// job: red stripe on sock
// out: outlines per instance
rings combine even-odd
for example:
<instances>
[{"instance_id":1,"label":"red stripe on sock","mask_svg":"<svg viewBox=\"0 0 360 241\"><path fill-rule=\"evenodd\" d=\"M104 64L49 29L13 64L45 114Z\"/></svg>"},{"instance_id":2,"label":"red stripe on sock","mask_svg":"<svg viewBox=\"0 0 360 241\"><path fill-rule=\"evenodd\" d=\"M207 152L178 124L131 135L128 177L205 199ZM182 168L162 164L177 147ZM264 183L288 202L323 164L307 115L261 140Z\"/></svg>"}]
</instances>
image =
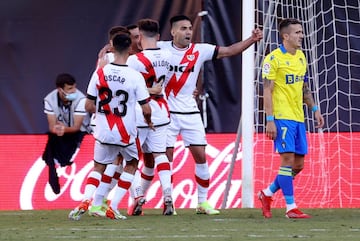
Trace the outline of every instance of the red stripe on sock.
<instances>
[{"instance_id":1,"label":"red stripe on sock","mask_svg":"<svg viewBox=\"0 0 360 241\"><path fill-rule=\"evenodd\" d=\"M112 177L111 177L107 175L104 175L103 173L101 180L102 182L107 183L111 183Z\"/></svg>"},{"instance_id":2,"label":"red stripe on sock","mask_svg":"<svg viewBox=\"0 0 360 241\"><path fill-rule=\"evenodd\" d=\"M131 182L125 181L121 179L119 179L118 184L119 187L127 190L130 188L131 184Z\"/></svg>"},{"instance_id":3,"label":"red stripe on sock","mask_svg":"<svg viewBox=\"0 0 360 241\"><path fill-rule=\"evenodd\" d=\"M88 177L90 178L87 178L87 180L86 184L94 185L94 186L98 187L100 183L101 182L97 179L92 177Z\"/></svg>"},{"instance_id":4,"label":"red stripe on sock","mask_svg":"<svg viewBox=\"0 0 360 241\"><path fill-rule=\"evenodd\" d=\"M206 180L202 179L195 175L196 182L201 186L205 188L208 188L209 186L209 181L210 183L209 179Z\"/></svg>"},{"instance_id":5,"label":"red stripe on sock","mask_svg":"<svg viewBox=\"0 0 360 241\"><path fill-rule=\"evenodd\" d=\"M141 178L142 178L148 181L152 181L154 177L155 176L149 176L143 173L141 173Z\"/></svg>"},{"instance_id":6,"label":"red stripe on sock","mask_svg":"<svg viewBox=\"0 0 360 241\"><path fill-rule=\"evenodd\" d=\"M158 172L166 170L166 171L170 170L170 164L165 162L166 163L159 163L157 166L157 170Z\"/></svg>"}]
</instances>

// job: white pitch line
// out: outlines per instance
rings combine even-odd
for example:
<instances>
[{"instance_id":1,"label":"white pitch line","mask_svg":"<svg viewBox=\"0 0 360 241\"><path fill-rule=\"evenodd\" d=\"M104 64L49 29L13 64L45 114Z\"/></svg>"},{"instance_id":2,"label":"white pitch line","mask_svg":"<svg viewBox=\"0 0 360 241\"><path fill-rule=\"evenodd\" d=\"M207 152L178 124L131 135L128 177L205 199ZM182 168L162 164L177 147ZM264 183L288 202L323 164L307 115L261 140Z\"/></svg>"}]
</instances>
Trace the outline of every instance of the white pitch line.
<instances>
[{"instance_id":1,"label":"white pitch line","mask_svg":"<svg viewBox=\"0 0 360 241\"><path fill-rule=\"evenodd\" d=\"M86 236L86 239L100 239L104 240L115 239L123 239L127 240L134 239L140 239L144 240L149 239L154 240L154 239L158 240L162 239L167 240L172 239L170 240L178 239L205 238L212 238L221 239L228 238L231 236L225 235L204 235L200 234L196 235L159 235L155 236L151 235L136 235L126 236L122 234L118 234L120 235L110 236L106 236L102 235L100 236ZM65 240L74 239L78 239L79 237L80 236L71 235L73 236L68 235L66 236L51 236L52 239L67 239Z\"/></svg>"}]
</instances>

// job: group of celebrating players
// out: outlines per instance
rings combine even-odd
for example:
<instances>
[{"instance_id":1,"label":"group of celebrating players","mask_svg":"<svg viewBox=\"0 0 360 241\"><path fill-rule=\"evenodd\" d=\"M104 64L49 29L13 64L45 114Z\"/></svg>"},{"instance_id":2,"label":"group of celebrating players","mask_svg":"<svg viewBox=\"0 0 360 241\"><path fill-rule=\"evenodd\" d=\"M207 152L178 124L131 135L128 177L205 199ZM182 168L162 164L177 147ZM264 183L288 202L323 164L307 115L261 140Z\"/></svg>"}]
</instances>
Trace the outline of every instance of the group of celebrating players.
<instances>
[{"instance_id":1,"label":"group of celebrating players","mask_svg":"<svg viewBox=\"0 0 360 241\"><path fill-rule=\"evenodd\" d=\"M251 45L262 38L262 32L258 29L254 30L252 36L244 41L225 47L202 43L192 43L192 21L187 16L177 15L170 19L172 41L159 41L159 23L152 19L141 19L134 25L128 27L116 26L109 30L109 42L100 52L97 66L88 85L85 110L93 114L93 135L95 139L94 154L94 168L88 175L83 198L80 204L69 213L69 219L78 220L87 210L91 216L107 217L113 219L127 219L117 208L129 189L132 203L128 210L127 215L143 215L142 206L146 203L145 194L152 181L156 169L162 188L164 204L163 215L176 215L172 193L172 175L171 168L174 145L180 133L185 145L189 149L195 159L195 173L198 195L198 204L195 213L212 215L221 213L207 202L210 174L205 154L206 139L204 128L194 95L197 81L202 65L205 61L238 54ZM142 171L138 170L139 154L143 157L144 164ZM110 202L107 197L113 188L114 194Z\"/></svg>"}]
</instances>

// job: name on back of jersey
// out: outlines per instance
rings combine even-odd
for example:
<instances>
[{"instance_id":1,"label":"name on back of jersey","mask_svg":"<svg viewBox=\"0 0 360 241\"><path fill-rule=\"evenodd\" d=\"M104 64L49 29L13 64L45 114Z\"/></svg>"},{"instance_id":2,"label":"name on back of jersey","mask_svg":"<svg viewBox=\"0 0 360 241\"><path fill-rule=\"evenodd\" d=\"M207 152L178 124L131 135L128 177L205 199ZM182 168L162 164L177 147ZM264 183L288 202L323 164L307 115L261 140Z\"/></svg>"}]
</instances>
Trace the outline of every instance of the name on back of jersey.
<instances>
[{"instance_id":1,"label":"name on back of jersey","mask_svg":"<svg viewBox=\"0 0 360 241\"><path fill-rule=\"evenodd\" d=\"M118 82L123 84L124 83L126 79L123 77L116 75L106 75L104 76L106 81L111 81Z\"/></svg>"},{"instance_id":2,"label":"name on back of jersey","mask_svg":"<svg viewBox=\"0 0 360 241\"><path fill-rule=\"evenodd\" d=\"M165 68L169 69L169 62L165 60L155 60L157 61L153 61L152 64L153 67L167 67Z\"/></svg>"}]
</instances>

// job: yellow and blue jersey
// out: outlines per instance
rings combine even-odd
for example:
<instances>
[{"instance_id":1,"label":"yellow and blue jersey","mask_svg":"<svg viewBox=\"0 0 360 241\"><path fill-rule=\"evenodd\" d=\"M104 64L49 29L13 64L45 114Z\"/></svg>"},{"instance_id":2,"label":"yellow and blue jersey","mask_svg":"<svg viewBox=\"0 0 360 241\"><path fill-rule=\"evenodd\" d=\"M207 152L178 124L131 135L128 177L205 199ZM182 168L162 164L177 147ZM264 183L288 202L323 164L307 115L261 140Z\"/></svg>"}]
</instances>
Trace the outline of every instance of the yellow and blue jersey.
<instances>
[{"instance_id":1,"label":"yellow and blue jersey","mask_svg":"<svg viewBox=\"0 0 360 241\"><path fill-rule=\"evenodd\" d=\"M303 84L308 81L307 74L307 62L303 51L297 50L295 56L287 52L283 45L280 46L265 57L262 69L262 78L274 81L274 87L272 96L273 106L273 114L276 119L295 120L293 121L304 122L303 99Z\"/></svg>"}]
</instances>

